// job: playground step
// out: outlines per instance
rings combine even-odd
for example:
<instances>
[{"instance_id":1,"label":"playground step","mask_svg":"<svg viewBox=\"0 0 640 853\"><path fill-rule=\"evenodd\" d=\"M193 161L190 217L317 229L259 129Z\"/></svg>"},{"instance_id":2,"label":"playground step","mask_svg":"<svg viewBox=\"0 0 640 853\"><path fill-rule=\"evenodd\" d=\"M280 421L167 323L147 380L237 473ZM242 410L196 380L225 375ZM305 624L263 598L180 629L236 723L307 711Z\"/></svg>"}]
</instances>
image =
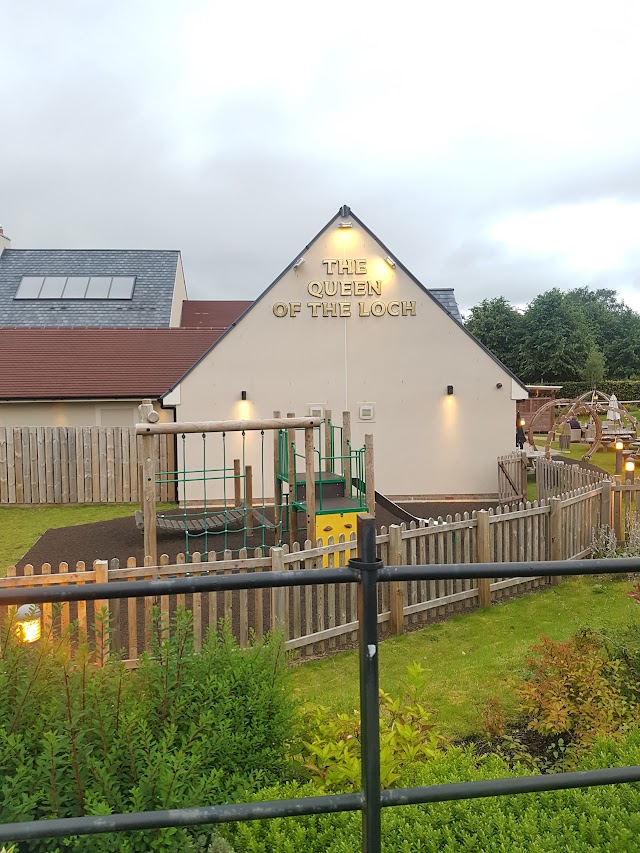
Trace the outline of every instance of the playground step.
<instances>
[{"instance_id":1,"label":"playground step","mask_svg":"<svg viewBox=\"0 0 640 853\"><path fill-rule=\"evenodd\" d=\"M330 514L352 512L363 512L367 510L359 501L347 497L331 497L323 499L321 507L318 501L316 504L316 515ZM295 507L301 511L306 512L306 505L305 501L295 502Z\"/></svg>"},{"instance_id":2,"label":"playground step","mask_svg":"<svg viewBox=\"0 0 640 853\"><path fill-rule=\"evenodd\" d=\"M314 476L315 480L315 487L316 499L318 502L322 493L322 499L335 498L342 498L345 493L345 477L331 472L315 472ZM298 475L296 485L296 502L302 502L306 500L306 477Z\"/></svg>"}]
</instances>

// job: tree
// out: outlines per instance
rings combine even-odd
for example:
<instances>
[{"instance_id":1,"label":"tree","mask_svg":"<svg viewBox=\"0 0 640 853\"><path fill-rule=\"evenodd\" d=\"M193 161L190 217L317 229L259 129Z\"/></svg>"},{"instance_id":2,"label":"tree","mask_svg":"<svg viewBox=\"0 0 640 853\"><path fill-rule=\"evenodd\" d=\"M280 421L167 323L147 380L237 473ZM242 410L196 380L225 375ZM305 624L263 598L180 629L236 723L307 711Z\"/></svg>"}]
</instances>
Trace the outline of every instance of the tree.
<instances>
[{"instance_id":1,"label":"tree","mask_svg":"<svg viewBox=\"0 0 640 853\"><path fill-rule=\"evenodd\" d=\"M522 375L525 381L554 381L581 378L585 363L595 344L594 335L584 313L570 295L555 288L536 297L528 307L523 319Z\"/></svg>"},{"instance_id":2,"label":"tree","mask_svg":"<svg viewBox=\"0 0 640 853\"><path fill-rule=\"evenodd\" d=\"M503 296L491 299L486 299L471 309L470 313L465 323L465 327L477 338L500 360L517 376L521 368L520 353L523 319L521 315Z\"/></svg>"},{"instance_id":3,"label":"tree","mask_svg":"<svg viewBox=\"0 0 640 853\"><path fill-rule=\"evenodd\" d=\"M603 354L595 345L591 350L584 365L581 378L591 386L595 388L600 385L604 379L605 373L605 360Z\"/></svg>"}]
</instances>

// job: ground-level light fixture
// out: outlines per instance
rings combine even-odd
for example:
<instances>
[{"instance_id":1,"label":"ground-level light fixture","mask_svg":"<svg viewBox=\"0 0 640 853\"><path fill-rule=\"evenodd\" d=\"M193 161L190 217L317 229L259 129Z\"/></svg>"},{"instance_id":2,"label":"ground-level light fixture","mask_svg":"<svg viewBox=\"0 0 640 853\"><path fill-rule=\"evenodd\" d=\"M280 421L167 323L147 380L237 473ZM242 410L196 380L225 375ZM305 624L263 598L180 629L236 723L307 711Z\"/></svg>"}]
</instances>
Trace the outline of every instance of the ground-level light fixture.
<instances>
[{"instance_id":1,"label":"ground-level light fixture","mask_svg":"<svg viewBox=\"0 0 640 853\"><path fill-rule=\"evenodd\" d=\"M453 395L454 391L454 389L453 385L448 385L447 388L447 395Z\"/></svg>"},{"instance_id":2,"label":"ground-level light fixture","mask_svg":"<svg viewBox=\"0 0 640 853\"><path fill-rule=\"evenodd\" d=\"M624 446L624 442L618 439L615 443L614 446L616 452L616 456L615 473L618 474L622 473L623 454L622 453Z\"/></svg>"},{"instance_id":3,"label":"ground-level light fixture","mask_svg":"<svg viewBox=\"0 0 640 853\"><path fill-rule=\"evenodd\" d=\"M393 269L395 269L396 265L395 261L391 258L391 257L387 256L383 260Z\"/></svg>"},{"instance_id":4,"label":"ground-level light fixture","mask_svg":"<svg viewBox=\"0 0 640 853\"><path fill-rule=\"evenodd\" d=\"M21 642L28 643L33 643L40 639L41 635L41 612L39 606L32 604L26 604L19 607L16 614L16 635Z\"/></svg>"},{"instance_id":5,"label":"ground-level light fixture","mask_svg":"<svg viewBox=\"0 0 640 853\"><path fill-rule=\"evenodd\" d=\"M635 465L635 460L630 457L625 460L625 471L626 473L625 478L628 483L633 483L634 479Z\"/></svg>"}]
</instances>

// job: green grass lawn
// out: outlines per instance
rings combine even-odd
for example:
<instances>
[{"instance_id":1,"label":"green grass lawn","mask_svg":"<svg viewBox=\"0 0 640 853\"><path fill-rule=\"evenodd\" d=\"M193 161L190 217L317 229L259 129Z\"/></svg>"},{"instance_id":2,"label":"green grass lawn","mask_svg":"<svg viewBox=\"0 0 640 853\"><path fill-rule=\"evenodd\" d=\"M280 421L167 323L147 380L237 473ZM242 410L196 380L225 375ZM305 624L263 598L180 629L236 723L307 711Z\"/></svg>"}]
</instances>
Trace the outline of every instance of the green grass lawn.
<instances>
[{"instance_id":1,"label":"green grass lawn","mask_svg":"<svg viewBox=\"0 0 640 853\"><path fill-rule=\"evenodd\" d=\"M108 520L133 515L137 506L132 504L93 504L89 505L44 506L24 507L0 507L0 576L5 576L7 566L13 565L29 550L46 530L56 528Z\"/></svg>"},{"instance_id":2,"label":"green grass lawn","mask_svg":"<svg viewBox=\"0 0 640 853\"><path fill-rule=\"evenodd\" d=\"M478 730L482 707L491 695L500 696L509 712L515 709L508 681L523 670L528 647L544 633L554 640L564 640L583 627L600 628L623 627L633 619L640 619L640 608L625 592L632 587L629 581L599 581L582 577L565 580L559 586L506 603L452 618L419 631L384 641L380 646L380 687L391 694L398 693L408 664L417 660L427 669L429 679L428 702L438 713L438 720L444 732L451 737L463 737ZM319 661L302 664L294 669L293 678L297 696L342 712L357 707L359 690L357 651L348 651Z\"/></svg>"}]
</instances>

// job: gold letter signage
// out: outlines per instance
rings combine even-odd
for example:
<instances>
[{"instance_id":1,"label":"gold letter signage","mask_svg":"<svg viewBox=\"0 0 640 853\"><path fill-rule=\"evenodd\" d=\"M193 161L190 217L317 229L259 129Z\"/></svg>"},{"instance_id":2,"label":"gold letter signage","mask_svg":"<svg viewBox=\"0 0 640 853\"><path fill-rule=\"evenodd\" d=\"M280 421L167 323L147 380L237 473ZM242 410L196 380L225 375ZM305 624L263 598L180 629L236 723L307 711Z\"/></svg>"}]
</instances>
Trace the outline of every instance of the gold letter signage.
<instances>
[{"instance_id":1,"label":"gold letter signage","mask_svg":"<svg viewBox=\"0 0 640 853\"><path fill-rule=\"evenodd\" d=\"M306 288L311 301L306 303L306 309L312 318L325 317L349 317L416 316L416 301L394 300L387 302L382 299L382 281L367 279L367 260L362 258L350 259L322 259L325 275L337 277L320 280L310 280ZM302 310L302 302L278 302L273 304L273 312L276 317L296 317ZM357 297L357 302L345 301L345 297Z\"/></svg>"}]
</instances>

